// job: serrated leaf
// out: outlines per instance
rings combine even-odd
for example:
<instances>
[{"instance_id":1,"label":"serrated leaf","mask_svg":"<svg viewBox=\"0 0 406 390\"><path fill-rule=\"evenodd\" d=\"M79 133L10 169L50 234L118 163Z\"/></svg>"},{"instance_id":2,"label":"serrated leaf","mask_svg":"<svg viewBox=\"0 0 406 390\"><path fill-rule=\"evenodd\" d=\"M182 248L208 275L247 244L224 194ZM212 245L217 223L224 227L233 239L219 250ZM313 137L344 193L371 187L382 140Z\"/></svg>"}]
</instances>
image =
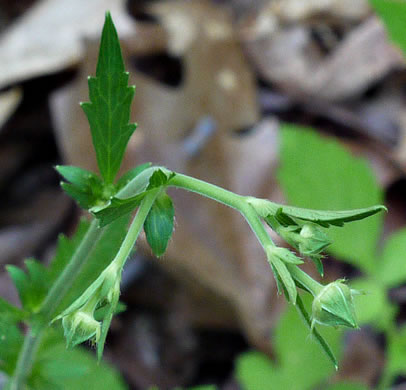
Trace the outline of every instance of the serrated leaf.
<instances>
[{"instance_id":1,"label":"serrated leaf","mask_svg":"<svg viewBox=\"0 0 406 390\"><path fill-rule=\"evenodd\" d=\"M404 228L391 235L386 242L376 270L376 277L388 288L392 288L404 283L406 280L406 229Z\"/></svg>"},{"instance_id":2,"label":"serrated leaf","mask_svg":"<svg viewBox=\"0 0 406 390\"><path fill-rule=\"evenodd\" d=\"M0 297L0 318L2 318L13 323L18 322L26 318L28 313L16 307Z\"/></svg>"},{"instance_id":3,"label":"serrated leaf","mask_svg":"<svg viewBox=\"0 0 406 390\"><path fill-rule=\"evenodd\" d=\"M174 207L171 199L165 192L161 192L157 197L144 223L144 228L147 240L154 254L159 257L165 253L168 243L173 233L174 215Z\"/></svg>"},{"instance_id":4,"label":"serrated leaf","mask_svg":"<svg viewBox=\"0 0 406 390\"><path fill-rule=\"evenodd\" d=\"M349 210L367 206L372 206L360 212L363 217L370 215L383 209L382 206L373 206L382 202L382 192L371 169L365 160L353 157L348 151L337 142L323 138L310 129L297 126L284 125L282 129L281 164L278 177L283 190L290 203L303 207L326 210ZM327 251L357 266L366 272L373 273L376 246L382 224L382 213L361 221L354 222L341 229L334 227L329 228L329 236L333 242L327 249ZM300 217L296 208L287 209L283 212ZM309 218L323 222L323 216L318 214L308 216ZM332 223L328 214L325 223ZM352 219L349 214L340 217Z\"/></svg>"},{"instance_id":5,"label":"serrated leaf","mask_svg":"<svg viewBox=\"0 0 406 390\"><path fill-rule=\"evenodd\" d=\"M89 87L89 102L81 104L90 124L93 143L96 153L97 161L100 172L106 184L112 184L121 164L127 144L136 127L136 124L129 124L130 114L130 108L134 95L135 87L128 87L129 74L125 71L118 36L110 14L107 12L103 29L96 73L96 77L89 77L88 81Z\"/></svg>"},{"instance_id":6,"label":"serrated leaf","mask_svg":"<svg viewBox=\"0 0 406 390\"><path fill-rule=\"evenodd\" d=\"M70 238L68 238L64 235L60 234L58 238L58 242L55 255L50 264L48 268L48 274L50 279L50 283L52 283L57 279L64 269L70 260L83 239L90 225L90 224L87 220L83 218L80 222L78 226L74 235Z\"/></svg>"},{"instance_id":7,"label":"serrated leaf","mask_svg":"<svg viewBox=\"0 0 406 390\"><path fill-rule=\"evenodd\" d=\"M31 312L36 312L39 308L48 291L50 285L50 281L48 277L48 270L40 263L33 259L29 259L25 261L27 272L15 266L9 264L6 268L18 292L20 300L24 309Z\"/></svg>"},{"instance_id":8,"label":"serrated leaf","mask_svg":"<svg viewBox=\"0 0 406 390\"><path fill-rule=\"evenodd\" d=\"M406 4L404 0L369 0L370 4L375 10L381 19L383 21L391 39L396 45L400 47L406 56L406 38L405 34L406 16Z\"/></svg>"},{"instance_id":9,"label":"serrated leaf","mask_svg":"<svg viewBox=\"0 0 406 390\"><path fill-rule=\"evenodd\" d=\"M98 363L93 354L80 347L69 350L66 349L63 337L60 333L50 327L39 349L32 373L28 380L31 390L45 390L44 383L48 385L50 390L86 390L90 389L111 390L125 390L127 387L119 375L112 367L107 364L102 362Z\"/></svg>"},{"instance_id":10,"label":"serrated leaf","mask_svg":"<svg viewBox=\"0 0 406 390\"><path fill-rule=\"evenodd\" d=\"M70 183L64 182L60 183L64 191L78 203L81 208L88 209L92 207L102 200L103 196L103 183L97 175L87 170L73 166L56 166L55 169Z\"/></svg>"},{"instance_id":11,"label":"serrated leaf","mask_svg":"<svg viewBox=\"0 0 406 390\"><path fill-rule=\"evenodd\" d=\"M89 255L89 259L88 260L73 284L71 288L58 307L55 311L54 316L55 317L68 307L81 296L84 292L99 276L104 269L111 263L119 249L127 231L129 216L125 216L118 219L105 228L100 238L95 245Z\"/></svg>"}]
</instances>

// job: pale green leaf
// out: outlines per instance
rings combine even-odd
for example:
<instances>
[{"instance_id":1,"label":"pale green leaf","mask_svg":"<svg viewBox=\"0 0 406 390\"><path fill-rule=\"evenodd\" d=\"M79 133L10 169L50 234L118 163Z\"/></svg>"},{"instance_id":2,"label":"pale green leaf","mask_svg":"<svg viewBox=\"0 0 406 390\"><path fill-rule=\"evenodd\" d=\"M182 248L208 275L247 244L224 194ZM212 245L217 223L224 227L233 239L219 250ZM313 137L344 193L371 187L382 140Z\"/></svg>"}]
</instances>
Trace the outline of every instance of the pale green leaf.
<instances>
[{"instance_id":1,"label":"pale green leaf","mask_svg":"<svg viewBox=\"0 0 406 390\"><path fill-rule=\"evenodd\" d=\"M379 263L377 268L376 277L383 282L385 286L389 288L394 287L406 282L406 229L404 228L391 235L386 242L382 254L379 259Z\"/></svg>"},{"instance_id":2,"label":"pale green leaf","mask_svg":"<svg viewBox=\"0 0 406 390\"><path fill-rule=\"evenodd\" d=\"M405 33L406 17L406 2L403 0L368 0L384 23L387 30L391 39L403 52L406 56L406 37Z\"/></svg>"}]
</instances>

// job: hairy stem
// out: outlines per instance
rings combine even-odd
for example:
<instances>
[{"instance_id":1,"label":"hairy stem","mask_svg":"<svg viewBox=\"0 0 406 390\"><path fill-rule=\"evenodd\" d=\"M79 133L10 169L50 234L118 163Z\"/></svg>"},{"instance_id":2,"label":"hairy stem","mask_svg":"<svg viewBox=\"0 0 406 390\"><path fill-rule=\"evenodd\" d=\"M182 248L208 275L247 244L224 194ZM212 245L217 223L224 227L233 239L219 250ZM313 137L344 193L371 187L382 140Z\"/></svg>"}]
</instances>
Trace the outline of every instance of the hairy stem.
<instances>
[{"instance_id":1,"label":"hairy stem","mask_svg":"<svg viewBox=\"0 0 406 390\"><path fill-rule=\"evenodd\" d=\"M31 370L35 354L42 338L42 332L36 332L34 333L32 329L29 329L25 337L24 342L19 355L15 372L10 385L10 390L21 390L25 388L26 379Z\"/></svg>"},{"instance_id":2,"label":"hairy stem","mask_svg":"<svg viewBox=\"0 0 406 390\"><path fill-rule=\"evenodd\" d=\"M124 239L120 248L112 262L118 265L119 269L122 269L133 248L138 237L143 227L144 223L153 204L156 198L159 193L160 189L158 189L153 191L143 199L139 208L136 215L133 220L125 238Z\"/></svg>"},{"instance_id":3,"label":"hairy stem","mask_svg":"<svg viewBox=\"0 0 406 390\"><path fill-rule=\"evenodd\" d=\"M31 371L35 355L43 334L44 330L48 325L56 308L70 288L86 261L91 250L101 235L102 229L97 228L98 222L93 220L81 243L68 264L56 281L48 293L37 316L38 321L36 323L35 329L30 328L27 333L22 348L18 357L16 368L11 381L11 390L24 390L26 380Z\"/></svg>"}]
</instances>

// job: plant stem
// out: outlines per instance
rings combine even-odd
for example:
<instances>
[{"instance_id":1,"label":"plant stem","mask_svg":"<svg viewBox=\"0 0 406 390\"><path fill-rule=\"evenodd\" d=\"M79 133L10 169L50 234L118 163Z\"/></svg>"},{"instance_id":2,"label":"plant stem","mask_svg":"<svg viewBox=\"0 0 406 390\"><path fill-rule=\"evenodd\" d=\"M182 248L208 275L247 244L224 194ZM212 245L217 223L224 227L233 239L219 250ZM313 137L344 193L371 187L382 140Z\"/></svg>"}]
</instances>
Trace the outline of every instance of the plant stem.
<instances>
[{"instance_id":1,"label":"plant stem","mask_svg":"<svg viewBox=\"0 0 406 390\"><path fill-rule=\"evenodd\" d=\"M143 199L135 217L134 218L128 231L126 236L123 241L121 246L114 259L112 263L117 264L120 270L122 269L135 244L136 241L143 227L144 223L153 204L156 198L159 193L160 189L159 188L156 190L154 190Z\"/></svg>"},{"instance_id":2,"label":"plant stem","mask_svg":"<svg viewBox=\"0 0 406 390\"><path fill-rule=\"evenodd\" d=\"M24 342L19 355L15 371L10 386L10 390L20 390L24 389L26 381L28 375L31 370L33 362L33 358L38 348L40 342L42 338L42 332L36 332L34 333L32 329L29 329L25 337Z\"/></svg>"},{"instance_id":3,"label":"plant stem","mask_svg":"<svg viewBox=\"0 0 406 390\"><path fill-rule=\"evenodd\" d=\"M170 180L169 185L172 186L194 192L217 201L230 207L241 211L242 204L245 204L245 197L231 192L215 185L182 174L176 173L173 179Z\"/></svg>"},{"instance_id":4,"label":"plant stem","mask_svg":"<svg viewBox=\"0 0 406 390\"><path fill-rule=\"evenodd\" d=\"M83 239L67 266L55 282L45 298L40 311L37 315L35 329L30 328L26 334L22 348L18 357L16 368L12 378L10 390L24 390L26 380L31 370L35 355L41 340L44 331L48 325L56 308L67 292L70 288L86 261L91 250L99 238L103 229L99 229L97 220L93 220Z\"/></svg>"},{"instance_id":5,"label":"plant stem","mask_svg":"<svg viewBox=\"0 0 406 390\"><path fill-rule=\"evenodd\" d=\"M276 246L275 245L264 226L258 214L251 205L252 197L245 197L234 193L209 183L178 173L173 178L168 185L194 192L222 203L239 211L247 221L266 253L267 253L267 248ZM313 279L298 267L290 264L286 264L293 278L315 296L320 291L323 286Z\"/></svg>"}]
</instances>

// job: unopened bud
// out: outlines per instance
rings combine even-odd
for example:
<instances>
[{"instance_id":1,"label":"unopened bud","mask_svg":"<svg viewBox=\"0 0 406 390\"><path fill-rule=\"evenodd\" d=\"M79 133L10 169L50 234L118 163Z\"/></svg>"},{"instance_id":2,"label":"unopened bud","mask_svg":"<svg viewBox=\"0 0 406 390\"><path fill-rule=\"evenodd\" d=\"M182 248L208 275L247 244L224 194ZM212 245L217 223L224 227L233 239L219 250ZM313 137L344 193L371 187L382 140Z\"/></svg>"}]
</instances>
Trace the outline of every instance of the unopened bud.
<instances>
[{"instance_id":1,"label":"unopened bud","mask_svg":"<svg viewBox=\"0 0 406 390\"><path fill-rule=\"evenodd\" d=\"M333 326L344 326L352 328L357 328L353 299L355 291L350 289L342 280L338 280L323 287L317 295L315 296L312 307L312 322L324 325Z\"/></svg>"},{"instance_id":2,"label":"unopened bud","mask_svg":"<svg viewBox=\"0 0 406 390\"><path fill-rule=\"evenodd\" d=\"M85 311L77 311L62 318L62 323L65 337L66 337L68 347L72 347L85 341L90 339L96 343L99 341L101 329L101 326L99 322L95 320L92 313Z\"/></svg>"},{"instance_id":3,"label":"unopened bud","mask_svg":"<svg viewBox=\"0 0 406 390\"><path fill-rule=\"evenodd\" d=\"M305 224L301 229L300 233L297 238L299 251L304 255L309 256L318 254L324 250L331 242L328 237L317 225L313 224Z\"/></svg>"}]
</instances>

